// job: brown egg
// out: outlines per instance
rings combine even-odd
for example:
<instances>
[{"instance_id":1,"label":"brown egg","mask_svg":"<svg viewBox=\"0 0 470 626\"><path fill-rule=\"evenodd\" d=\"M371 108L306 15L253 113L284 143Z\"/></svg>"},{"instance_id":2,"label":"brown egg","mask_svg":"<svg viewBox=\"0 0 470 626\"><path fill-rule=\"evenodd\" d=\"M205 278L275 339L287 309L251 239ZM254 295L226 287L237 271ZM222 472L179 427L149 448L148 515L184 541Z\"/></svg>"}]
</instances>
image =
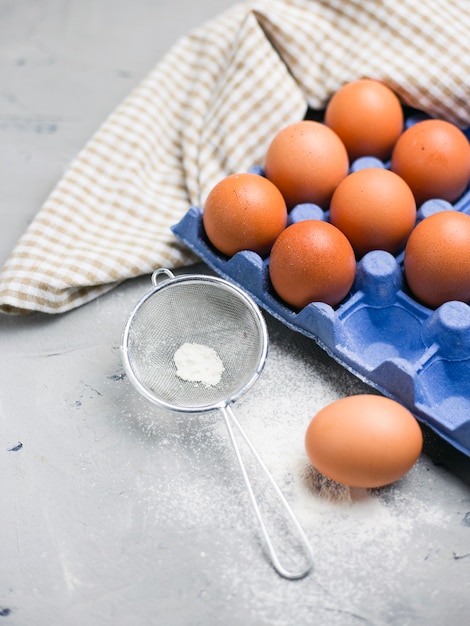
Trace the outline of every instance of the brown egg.
<instances>
[{"instance_id":1,"label":"brown egg","mask_svg":"<svg viewBox=\"0 0 470 626\"><path fill-rule=\"evenodd\" d=\"M286 127L275 136L267 150L264 167L266 176L271 181L279 188L285 199L289 209L300 203L311 203L316 204L326 209L333 192L337 185L348 174L349 164L346 149L336 133L322 123L309 120L305 120Z\"/></svg>"},{"instance_id":2,"label":"brown egg","mask_svg":"<svg viewBox=\"0 0 470 626\"><path fill-rule=\"evenodd\" d=\"M453 210L449 210L433 214L421 221L412 232L406 245L404 257L404 271L408 286L417 299L432 308L437 307L447 301L458 300L470 303L470 216Z\"/></svg>"},{"instance_id":3,"label":"brown egg","mask_svg":"<svg viewBox=\"0 0 470 626\"><path fill-rule=\"evenodd\" d=\"M401 404L383 396L360 394L335 401L318 412L311 421L306 431L305 446L308 457L314 468L330 479L351 487L372 488L383 486L395 482L409 471L420 455L423 443L421 430L414 416Z\"/></svg>"},{"instance_id":4,"label":"brown egg","mask_svg":"<svg viewBox=\"0 0 470 626\"><path fill-rule=\"evenodd\" d=\"M358 258L372 250L379 249L395 254L403 248L416 220L416 204L412 193L408 186L399 176L388 170L380 168L367 168L348 175L338 186L333 195L330 205L330 221L347 236Z\"/></svg>"},{"instance_id":5,"label":"brown egg","mask_svg":"<svg viewBox=\"0 0 470 626\"><path fill-rule=\"evenodd\" d=\"M210 192L205 203L203 213L203 224L207 237L215 248L226 255L231 256L242 250L251 250L263 256L268 254L271 247L280 232L287 226L287 209L283 196L273 183L260 175L249 173L242 173L229 176L221 180Z\"/></svg>"},{"instance_id":6,"label":"brown egg","mask_svg":"<svg viewBox=\"0 0 470 626\"><path fill-rule=\"evenodd\" d=\"M334 94L328 103L325 112L325 123L337 133L346 147L351 160L364 156L374 156L382 160L388 159L395 143L403 130L404 116L401 104L395 93L388 87L379 81L368 79L361 79L345 85Z\"/></svg>"},{"instance_id":7,"label":"brown egg","mask_svg":"<svg viewBox=\"0 0 470 626\"><path fill-rule=\"evenodd\" d=\"M394 148L391 159L391 169L405 180L413 191L418 207L428 199L439 198L452 202L460 197L470 182L470 145L464 133L456 126L446 121L433 119L419 122L407 129L398 140Z\"/></svg>"},{"instance_id":8,"label":"brown egg","mask_svg":"<svg viewBox=\"0 0 470 626\"><path fill-rule=\"evenodd\" d=\"M324 302L333 306L337 304L348 294L355 277L356 264L353 250L347 239L337 228L326 222L318 220L306 220L288 226L277 238L272 248L269 263L269 274L275 292L287 303L295 308L300 309L312 302Z\"/></svg>"}]
</instances>

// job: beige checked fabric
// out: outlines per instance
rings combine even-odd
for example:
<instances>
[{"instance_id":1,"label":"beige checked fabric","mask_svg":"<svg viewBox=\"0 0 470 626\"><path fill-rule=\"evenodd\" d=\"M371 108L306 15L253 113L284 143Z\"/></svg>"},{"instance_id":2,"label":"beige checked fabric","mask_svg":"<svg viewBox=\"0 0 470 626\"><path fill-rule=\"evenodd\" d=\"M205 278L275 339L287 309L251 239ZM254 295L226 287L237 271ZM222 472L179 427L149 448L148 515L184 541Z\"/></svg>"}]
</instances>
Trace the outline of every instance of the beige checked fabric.
<instances>
[{"instance_id":1,"label":"beige checked fabric","mask_svg":"<svg viewBox=\"0 0 470 626\"><path fill-rule=\"evenodd\" d=\"M463 126L470 126L470 3L466 0L261 0L238 4L177 41L132 94L109 116L70 166L11 253L0 274L0 310L6 313L44 312L59 313L84 304L128 278L152 272L157 266L176 267L196 260L176 241L170 229L192 205L202 206L209 191L223 176L263 163L265 151L274 134L283 126L303 118L308 106L321 110L340 85L363 76L382 80L397 92L404 103Z\"/></svg>"}]
</instances>

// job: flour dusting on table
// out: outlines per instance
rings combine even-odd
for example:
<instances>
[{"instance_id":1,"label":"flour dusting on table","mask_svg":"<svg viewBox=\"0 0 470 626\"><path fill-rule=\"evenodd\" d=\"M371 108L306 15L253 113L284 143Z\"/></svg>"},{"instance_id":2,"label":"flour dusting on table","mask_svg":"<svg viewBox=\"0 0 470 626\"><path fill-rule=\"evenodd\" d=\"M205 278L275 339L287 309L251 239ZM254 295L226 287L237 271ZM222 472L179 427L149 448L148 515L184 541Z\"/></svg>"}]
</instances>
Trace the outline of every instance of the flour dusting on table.
<instances>
[{"instance_id":1,"label":"flour dusting on table","mask_svg":"<svg viewBox=\"0 0 470 626\"><path fill-rule=\"evenodd\" d=\"M197 343L183 343L174 354L174 360L177 370L177 376L183 380L191 382L199 382L209 386L215 386L220 382L222 374L224 370L224 366L216 351L212 347Z\"/></svg>"},{"instance_id":2,"label":"flour dusting on table","mask_svg":"<svg viewBox=\"0 0 470 626\"><path fill-rule=\"evenodd\" d=\"M212 585L224 599L226 615L242 606L246 624L310 626L314 623L341 626L391 624L389 616L402 607L416 607L414 581L422 578L424 586L433 567L447 568L452 556L445 553L442 539L448 531L452 513L444 510L434 496L442 481L425 456L396 484L375 490L355 489L334 485L312 473L304 448L304 432L311 418L319 408L338 398L338 389L343 394L364 390L362 386L339 368L333 383L325 383L327 364L314 360L315 352L305 339L292 336L286 345L274 321L269 320L270 351L263 374L253 389L237 401L237 414L248 436L291 505L313 548L314 568L310 576L293 583L276 575L260 548L259 530L246 497L246 489L227 437L226 427L217 412L191 415L168 415L163 411L157 420L154 407L147 409L143 399L139 418L143 432L141 447L137 447L132 460L140 472L135 472L142 509L142 527L164 529L168 536L178 535L189 546L186 558L197 564L202 594L209 596ZM250 477L275 543L284 555L291 543L284 534L281 513L273 506L266 482L236 432ZM163 549L156 567L164 567L165 553ZM148 460L141 458L142 447L149 452ZM400 572L400 580L407 582L398 584L393 572ZM465 553L465 542L455 547ZM235 619L229 623L233 626L243 623ZM158 465L152 461L153 456L158 456ZM402 592L408 584L410 594Z\"/></svg>"}]
</instances>

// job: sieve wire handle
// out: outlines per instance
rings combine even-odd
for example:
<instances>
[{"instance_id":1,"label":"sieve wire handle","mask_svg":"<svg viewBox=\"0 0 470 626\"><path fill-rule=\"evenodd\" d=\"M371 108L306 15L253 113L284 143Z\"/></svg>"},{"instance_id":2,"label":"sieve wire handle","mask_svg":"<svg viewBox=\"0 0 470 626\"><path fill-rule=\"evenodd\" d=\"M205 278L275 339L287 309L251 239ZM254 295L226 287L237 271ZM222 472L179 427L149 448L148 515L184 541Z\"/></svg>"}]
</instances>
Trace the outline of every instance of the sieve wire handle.
<instances>
[{"instance_id":1,"label":"sieve wire handle","mask_svg":"<svg viewBox=\"0 0 470 626\"><path fill-rule=\"evenodd\" d=\"M291 580L303 578L310 572L313 566L313 555L311 546L304 532L286 499L263 461L242 427L239 421L233 412L229 405L220 409L223 414L225 422L250 498L255 513L267 547L274 569L283 577ZM268 479L285 511L292 522L297 532L306 554L307 560L307 564L303 569L294 572L287 569L282 565L277 554L265 523L257 500L255 495L238 445L235 438L232 423L236 426L252 454Z\"/></svg>"}]
</instances>

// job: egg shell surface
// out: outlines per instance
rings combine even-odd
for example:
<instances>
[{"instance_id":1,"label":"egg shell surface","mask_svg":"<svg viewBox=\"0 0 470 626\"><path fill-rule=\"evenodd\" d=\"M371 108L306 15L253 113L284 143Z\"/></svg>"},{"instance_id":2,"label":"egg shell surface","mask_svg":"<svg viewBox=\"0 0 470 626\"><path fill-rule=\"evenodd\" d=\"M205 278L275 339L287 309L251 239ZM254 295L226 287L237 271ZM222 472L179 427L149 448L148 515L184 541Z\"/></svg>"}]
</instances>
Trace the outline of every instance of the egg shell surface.
<instances>
[{"instance_id":1,"label":"egg shell surface","mask_svg":"<svg viewBox=\"0 0 470 626\"><path fill-rule=\"evenodd\" d=\"M314 468L330 479L351 487L366 488L380 487L397 481L409 471L420 455L423 443L421 430L414 416L398 402L382 396L360 394L338 400L321 409L310 422L305 434L305 448L309 459Z\"/></svg>"},{"instance_id":2,"label":"egg shell surface","mask_svg":"<svg viewBox=\"0 0 470 626\"><path fill-rule=\"evenodd\" d=\"M278 187L285 199L288 209L292 209L295 205L303 203L314 203L326 209L336 186L348 174L349 160L345 146L333 130L318 121L304 120L285 127L276 134L267 149L264 168L266 177Z\"/></svg>"},{"instance_id":3,"label":"egg shell surface","mask_svg":"<svg viewBox=\"0 0 470 626\"><path fill-rule=\"evenodd\" d=\"M347 238L332 224L319 220L304 220L288 226L277 238L271 251L269 262L269 275L275 292L287 303L295 308L301 309L312 302L324 302L333 306L343 300L351 288L355 277L356 267L354 252Z\"/></svg>"},{"instance_id":4,"label":"egg shell surface","mask_svg":"<svg viewBox=\"0 0 470 626\"><path fill-rule=\"evenodd\" d=\"M262 176L252 173L242 173L228 176L215 185L207 196L203 212L203 224L206 235L215 248L226 255L231 256L242 250L251 250L262 256L267 255L280 232L287 226L287 208L283 196L273 183Z\"/></svg>"},{"instance_id":5,"label":"egg shell surface","mask_svg":"<svg viewBox=\"0 0 470 626\"><path fill-rule=\"evenodd\" d=\"M378 81L365 78L348 83L336 91L326 106L324 122L337 133L346 147L351 161L363 156L373 156L383 160L388 159L395 143L403 130L404 122L404 113L400 102L396 94L384 84Z\"/></svg>"},{"instance_id":6,"label":"egg shell surface","mask_svg":"<svg viewBox=\"0 0 470 626\"><path fill-rule=\"evenodd\" d=\"M330 203L330 221L345 234L350 241L357 256L361 257L369 251L379 249L396 254L403 248L416 222L416 205L413 194L407 184L396 174L386 169L373 167L360 170L349 174L336 188Z\"/></svg>"},{"instance_id":7,"label":"egg shell surface","mask_svg":"<svg viewBox=\"0 0 470 626\"><path fill-rule=\"evenodd\" d=\"M456 126L444 120L431 119L416 123L406 130L398 139L392 153L390 166L392 171L396 173L406 181L412 190L418 206L430 199L439 198L454 203L464 192L470 181L470 144L464 133Z\"/></svg>"},{"instance_id":8,"label":"egg shell surface","mask_svg":"<svg viewBox=\"0 0 470 626\"><path fill-rule=\"evenodd\" d=\"M428 216L415 227L409 238L405 249L404 260L404 272L409 287L417 299L432 308L438 307L446 301L457 300L470 303L470 216L459 211L447 210Z\"/></svg>"}]
</instances>

